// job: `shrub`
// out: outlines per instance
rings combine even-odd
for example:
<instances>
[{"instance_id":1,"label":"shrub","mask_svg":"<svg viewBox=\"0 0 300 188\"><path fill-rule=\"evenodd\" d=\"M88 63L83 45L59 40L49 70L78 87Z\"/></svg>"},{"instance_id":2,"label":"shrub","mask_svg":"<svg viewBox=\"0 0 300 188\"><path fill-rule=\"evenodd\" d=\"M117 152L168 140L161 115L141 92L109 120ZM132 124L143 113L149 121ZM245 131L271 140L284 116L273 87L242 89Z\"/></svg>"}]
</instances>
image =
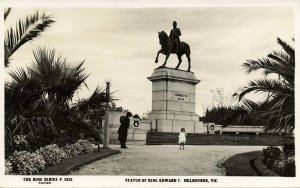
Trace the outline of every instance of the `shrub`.
<instances>
[{"instance_id":1,"label":"shrub","mask_svg":"<svg viewBox=\"0 0 300 188\"><path fill-rule=\"evenodd\" d=\"M49 138L51 137L44 135L46 136L37 136L36 139L30 139L29 142L30 148L32 152L33 152L44 146L49 145L53 143L53 138Z\"/></svg>"},{"instance_id":2,"label":"shrub","mask_svg":"<svg viewBox=\"0 0 300 188\"><path fill-rule=\"evenodd\" d=\"M13 138L13 142L16 150L23 150L27 149L28 145L28 136L22 135L15 135Z\"/></svg>"},{"instance_id":3,"label":"shrub","mask_svg":"<svg viewBox=\"0 0 300 188\"><path fill-rule=\"evenodd\" d=\"M80 155L80 151L78 150L77 145L73 144L67 144L67 145L63 147L63 151L64 150L66 154L66 158L69 158Z\"/></svg>"},{"instance_id":4,"label":"shrub","mask_svg":"<svg viewBox=\"0 0 300 188\"><path fill-rule=\"evenodd\" d=\"M77 156L83 154L93 153L93 144L86 140L79 140L73 144L69 144L62 148L58 147L57 144L52 144L44 146L32 153L28 151L16 151L5 160L5 174L9 174L30 175L35 174L41 170L45 168L45 166L50 166L59 163L62 159ZM16 137L16 144L26 143L19 140L24 140L23 137Z\"/></svg>"},{"instance_id":5,"label":"shrub","mask_svg":"<svg viewBox=\"0 0 300 188\"><path fill-rule=\"evenodd\" d=\"M277 174L273 171L268 168L263 164L263 161L260 157L258 160L257 158L254 162L254 165L256 169L262 177L263 176L280 176Z\"/></svg>"},{"instance_id":6,"label":"shrub","mask_svg":"<svg viewBox=\"0 0 300 188\"><path fill-rule=\"evenodd\" d=\"M282 176L294 177L295 175L295 162L294 157L286 157L282 155L284 157L280 157L277 161L276 159L275 161L272 168L274 171Z\"/></svg>"},{"instance_id":7,"label":"shrub","mask_svg":"<svg viewBox=\"0 0 300 188\"><path fill-rule=\"evenodd\" d=\"M5 174L7 175L12 174L13 170L12 163L11 164L10 160L5 160Z\"/></svg>"},{"instance_id":8,"label":"shrub","mask_svg":"<svg viewBox=\"0 0 300 188\"><path fill-rule=\"evenodd\" d=\"M293 144L288 144L290 145L285 145L281 147L283 149L281 150L277 147L275 147L271 146L264 149L263 150L264 162L268 168L272 170L281 176L295 177L295 149Z\"/></svg>"},{"instance_id":9,"label":"shrub","mask_svg":"<svg viewBox=\"0 0 300 188\"><path fill-rule=\"evenodd\" d=\"M295 160L294 156L292 157L288 157L286 161L286 166L285 166L286 168L285 169L284 176L293 177L295 177L296 172L294 171L296 171L295 164Z\"/></svg>"},{"instance_id":10,"label":"shrub","mask_svg":"<svg viewBox=\"0 0 300 188\"><path fill-rule=\"evenodd\" d=\"M73 141L72 141L70 137L67 135L63 135L65 136L61 136L55 139L54 143L58 145L60 147L62 147L66 145L67 142L69 144L75 142Z\"/></svg>"},{"instance_id":11,"label":"shrub","mask_svg":"<svg viewBox=\"0 0 300 188\"><path fill-rule=\"evenodd\" d=\"M58 163L63 159L67 157L66 153L65 152L62 148L60 148L55 144L52 144L45 146L41 148L38 150L36 151L44 157L46 164L46 166L50 166Z\"/></svg>"},{"instance_id":12,"label":"shrub","mask_svg":"<svg viewBox=\"0 0 300 188\"><path fill-rule=\"evenodd\" d=\"M286 144L282 146L282 150L286 158L287 157L295 156L295 144Z\"/></svg>"},{"instance_id":13,"label":"shrub","mask_svg":"<svg viewBox=\"0 0 300 188\"><path fill-rule=\"evenodd\" d=\"M91 143L91 144L95 144L96 142L97 141L93 138L88 138L85 140Z\"/></svg>"},{"instance_id":14,"label":"shrub","mask_svg":"<svg viewBox=\"0 0 300 188\"><path fill-rule=\"evenodd\" d=\"M38 153L32 153L25 151L15 151L9 158L9 160L12 164L13 172L20 175L30 175L35 174L39 171L45 168L45 161L43 156Z\"/></svg>"},{"instance_id":15,"label":"shrub","mask_svg":"<svg viewBox=\"0 0 300 188\"><path fill-rule=\"evenodd\" d=\"M68 158L76 156L83 154L93 153L93 144L90 142L86 140L78 140L77 142L73 144L69 144L64 147L63 148Z\"/></svg>"},{"instance_id":16,"label":"shrub","mask_svg":"<svg viewBox=\"0 0 300 188\"><path fill-rule=\"evenodd\" d=\"M268 168L272 168L274 161L279 158L280 154L281 154L281 150L277 147L271 146L268 147L263 149L264 162Z\"/></svg>"},{"instance_id":17,"label":"shrub","mask_svg":"<svg viewBox=\"0 0 300 188\"><path fill-rule=\"evenodd\" d=\"M74 144L76 144L80 147L77 148L80 150L80 154L86 154L91 153L94 151L93 148L92 142L91 144L89 141L85 140L79 140Z\"/></svg>"}]
</instances>

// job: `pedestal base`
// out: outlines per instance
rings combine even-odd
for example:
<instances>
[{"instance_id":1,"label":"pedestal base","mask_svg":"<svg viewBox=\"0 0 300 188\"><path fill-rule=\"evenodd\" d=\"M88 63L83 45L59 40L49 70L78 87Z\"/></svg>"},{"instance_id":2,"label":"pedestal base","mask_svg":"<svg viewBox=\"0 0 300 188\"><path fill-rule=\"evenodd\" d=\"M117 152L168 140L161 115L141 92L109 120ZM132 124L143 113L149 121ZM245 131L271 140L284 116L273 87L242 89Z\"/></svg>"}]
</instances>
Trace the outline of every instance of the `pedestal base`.
<instances>
[{"instance_id":1,"label":"pedestal base","mask_svg":"<svg viewBox=\"0 0 300 188\"><path fill-rule=\"evenodd\" d=\"M159 132L180 132L181 128L185 128L187 133L203 133L203 123L199 121L199 116L195 112L195 104L196 90L195 86L201 81L195 77L193 72L189 72L167 68L158 68L160 69L155 69L151 76L147 78L152 82L152 110L149 115L149 119L152 120L152 128L154 127Z\"/></svg>"}]
</instances>

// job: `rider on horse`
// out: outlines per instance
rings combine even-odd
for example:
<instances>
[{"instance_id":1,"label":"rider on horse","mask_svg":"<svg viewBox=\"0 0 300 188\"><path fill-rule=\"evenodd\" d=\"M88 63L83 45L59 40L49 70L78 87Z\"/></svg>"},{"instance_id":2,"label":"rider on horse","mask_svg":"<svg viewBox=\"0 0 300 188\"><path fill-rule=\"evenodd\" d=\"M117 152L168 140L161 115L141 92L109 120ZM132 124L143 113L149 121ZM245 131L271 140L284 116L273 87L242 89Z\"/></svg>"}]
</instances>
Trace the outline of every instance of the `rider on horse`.
<instances>
[{"instance_id":1,"label":"rider on horse","mask_svg":"<svg viewBox=\"0 0 300 188\"><path fill-rule=\"evenodd\" d=\"M169 36L173 42L175 46L175 53L178 53L180 49L180 40L179 36L181 36L181 32L179 28L177 28L177 23L175 20L173 23L173 29L171 31Z\"/></svg>"},{"instance_id":2,"label":"rider on horse","mask_svg":"<svg viewBox=\"0 0 300 188\"><path fill-rule=\"evenodd\" d=\"M188 44L182 41L180 41L179 36L181 36L181 32L179 28L177 28L177 24L175 20L173 23L173 28L171 31L169 37L165 31L158 32L159 42L160 46L161 44L161 48L162 49L158 50L155 60L155 63L158 63L158 58L161 53L165 55L165 60L163 64L159 67L166 67L166 64L170 54L176 54L179 60L177 65L175 69L179 69L180 65L182 61L182 55L186 55L186 56L188 60L188 67L187 71L189 72L191 68L191 60L190 56L191 52L190 48Z\"/></svg>"}]
</instances>

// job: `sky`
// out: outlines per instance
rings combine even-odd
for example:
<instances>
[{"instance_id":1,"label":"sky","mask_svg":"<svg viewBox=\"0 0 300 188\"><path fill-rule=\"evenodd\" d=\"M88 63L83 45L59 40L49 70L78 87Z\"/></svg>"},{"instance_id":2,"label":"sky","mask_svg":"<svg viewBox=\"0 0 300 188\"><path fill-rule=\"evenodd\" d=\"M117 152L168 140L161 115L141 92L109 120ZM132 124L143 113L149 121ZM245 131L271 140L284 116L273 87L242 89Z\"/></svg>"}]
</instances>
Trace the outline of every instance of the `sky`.
<instances>
[{"instance_id":1,"label":"sky","mask_svg":"<svg viewBox=\"0 0 300 188\"><path fill-rule=\"evenodd\" d=\"M84 87L75 93L74 102L78 98L87 97L91 95L97 85L104 86L106 80L111 81L114 96L119 99L115 104L130 110L135 114L141 114L151 111L152 84L147 78L151 75L154 69L163 63L165 56L160 54L159 64L154 64L156 53L160 48L157 31L165 30L168 34L172 27L172 23L175 19L182 33L181 40L186 42L190 45L191 51L192 66L191 70L201 82L196 87L196 112L201 116L206 108L212 106L215 102L211 91L219 88L223 89L225 94L230 95L247 84L248 81L261 75L246 75L241 65L248 59L254 59L264 57L274 50L280 50L279 46L276 42L276 38L279 37L291 44L294 36L294 23L293 8L252 8L248 7L240 8L214 8L199 7L195 8L39 8L48 15L52 15L55 22L47 31L33 41L21 47L12 57L12 62L6 72L13 70L18 67L29 66L33 60L33 51L39 47L54 48L59 55L67 58L70 62L75 64L85 60L84 66L89 76L86 81L88 88ZM5 24L5 29L15 26L16 20L35 12L37 8L13 8ZM171 55L166 66L174 68L178 61L176 55ZM183 61L180 69L187 70L187 59L183 56ZM10 80L7 74L5 80Z\"/></svg>"}]
</instances>

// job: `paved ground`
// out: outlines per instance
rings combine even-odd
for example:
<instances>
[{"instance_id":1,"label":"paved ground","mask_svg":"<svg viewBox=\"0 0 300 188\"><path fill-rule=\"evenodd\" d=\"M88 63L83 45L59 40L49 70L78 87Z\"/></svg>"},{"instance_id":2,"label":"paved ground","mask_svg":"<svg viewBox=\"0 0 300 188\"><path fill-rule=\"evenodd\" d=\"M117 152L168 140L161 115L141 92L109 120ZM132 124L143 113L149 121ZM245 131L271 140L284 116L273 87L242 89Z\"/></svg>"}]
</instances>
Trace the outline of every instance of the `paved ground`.
<instances>
[{"instance_id":1,"label":"paved ground","mask_svg":"<svg viewBox=\"0 0 300 188\"><path fill-rule=\"evenodd\" d=\"M162 175L167 176L171 175L186 176L195 176L193 175L201 176L224 175L224 171L220 168L220 164L228 158L238 153L260 150L265 147L259 146L200 146L202 145L194 146L189 145L185 147L185 150L179 150L179 147L175 145L153 145L147 146L131 146L127 149L122 149L120 154L114 155L92 163L70 173L72 175L124 175L151 176ZM119 149L119 146L115 145L111 145L111 149Z\"/></svg>"}]
</instances>

